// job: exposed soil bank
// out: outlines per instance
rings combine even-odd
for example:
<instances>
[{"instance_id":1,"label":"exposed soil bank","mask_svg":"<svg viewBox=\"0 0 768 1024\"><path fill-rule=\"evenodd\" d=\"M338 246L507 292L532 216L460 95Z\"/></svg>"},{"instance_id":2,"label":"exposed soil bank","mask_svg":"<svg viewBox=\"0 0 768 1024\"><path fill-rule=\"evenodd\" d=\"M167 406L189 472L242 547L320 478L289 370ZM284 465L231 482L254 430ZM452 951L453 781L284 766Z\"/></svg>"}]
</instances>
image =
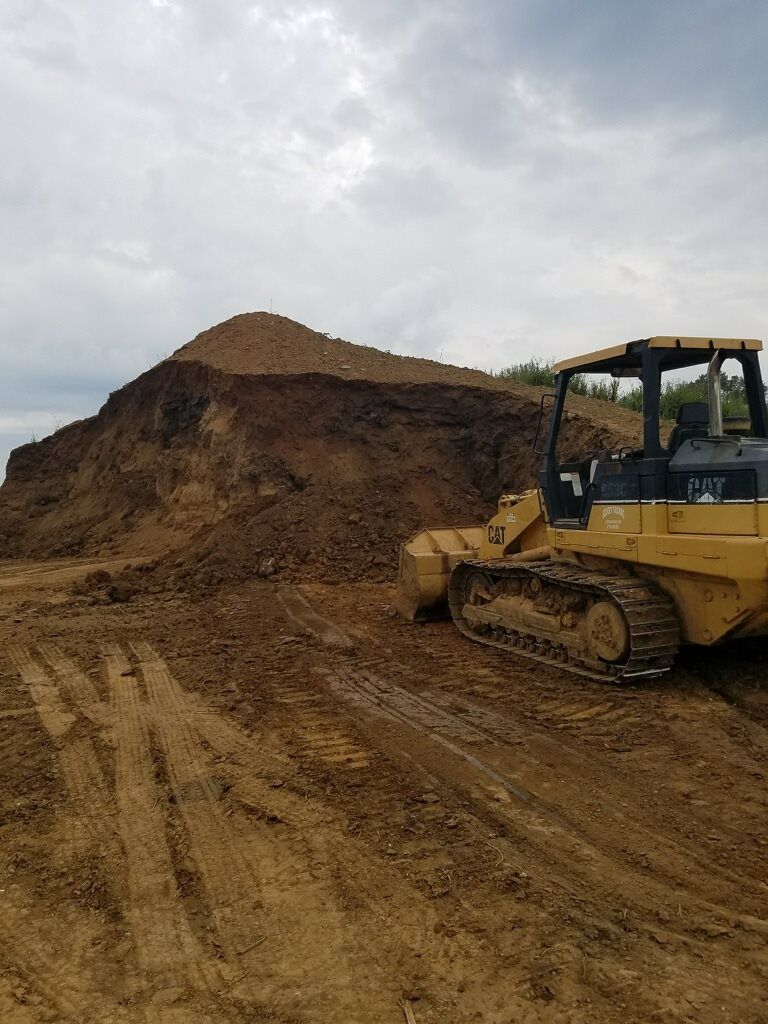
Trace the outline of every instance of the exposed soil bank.
<instances>
[{"instance_id":1,"label":"exposed soil bank","mask_svg":"<svg viewBox=\"0 0 768 1024\"><path fill-rule=\"evenodd\" d=\"M13 451L0 495L0 553L11 557L177 551L176 559L213 562L220 572L250 574L267 556L291 572L329 579L381 572L394 558L398 542L424 523L470 522L487 518L500 492L532 485L538 461L531 448L540 399L538 390L501 382L482 373L389 354L318 335L284 318L252 313L204 333L174 356L111 395L97 416L71 425L44 440ZM636 419L613 406L581 400L570 417L566 442L583 453L621 443L632 431Z\"/></svg>"}]
</instances>

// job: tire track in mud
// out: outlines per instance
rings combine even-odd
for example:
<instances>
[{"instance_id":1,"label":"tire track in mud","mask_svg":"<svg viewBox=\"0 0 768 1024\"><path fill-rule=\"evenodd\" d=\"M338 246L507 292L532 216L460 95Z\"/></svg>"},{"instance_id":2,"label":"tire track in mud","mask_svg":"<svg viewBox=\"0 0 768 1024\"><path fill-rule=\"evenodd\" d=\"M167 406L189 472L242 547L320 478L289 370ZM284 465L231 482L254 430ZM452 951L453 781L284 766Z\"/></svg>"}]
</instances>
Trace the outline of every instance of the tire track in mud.
<instances>
[{"instance_id":1,"label":"tire track in mud","mask_svg":"<svg viewBox=\"0 0 768 1024\"><path fill-rule=\"evenodd\" d=\"M114 719L116 786L118 822L125 850L126 898L125 915L130 924L139 967L145 980L153 988L149 998L167 991L186 991L188 987L210 996L212 988L222 987L222 979L193 934L182 904L166 834L166 820L154 775L147 718L140 697L137 680L126 657L119 646L112 644L101 649ZM209 1019L188 1005L174 1008L177 1020L195 1022Z\"/></svg>"},{"instance_id":2,"label":"tire track in mud","mask_svg":"<svg viewBox=\"0 0 768 1024\"><path fill-rule=\"evenodd\" d=\"M286 772L289 768L288 760L282 750L268 749L262 742L258 746L258 756L255 755L257 741L236 725L226 719L220 711L213 710L203 702L193 693L179 688L180 698L186 703L187 719L197 734L200 741L204 743L217 755L224 758L233 757L240 760L254 763L254 769L260 772L269 771Z\"/></svg>"},{"instance_id":3,"label":"tire track in mud","mask_svg":"<svg viewBox=\"0 0 768 1024\"><path fill-rule=\"evenodd\" d=\"M151 727L158 736L190 842L192 855L201 874L211 910L231 967L236 967L234 954L252 954L260 966L243 981L234 980L231 991L272 1004L277 999L284 1012L314 1019L316 992L322 989L326 1000L331 993L342 1019L364 1019L369 1001L362 993L373 966L349 942L345 920L334 891L317 874L318 845L306 835L308 813L305 800L282 789L271 789L270 781L279 769L281 780L295 772L289 761L265 750L221 718L214 726L214 714L200 710L197 700L180 687L156 652L146 643L131 644L148 691ZM197 732L237 763L228 765L233 797L249 815L249 826L235 833L218 810L219 789L215 784L209 797L206 759ZM250 864L259 863L259 905L253 900L254 882ZM178 745L164 727L185 733ZM314 825L319 828L328 812L315 814ZM270 825L266 820L276 807L282 811ZM269 958L260 957L261 943L269 945Z\"/></svg>"},{"instance_id":4,"label":"tire track in mud","mask_svg":"<svg viewBox=\"0 0 768 1024\"><path fill-rule=\"evenodd\" d=\"M55 741L66 735L76 720L76 716L66 706L57 687L39 663L33 658L29 649L21 645L14 645L8 649L9 658L19 673L31 696L40 719L47 733Z\"/></svg>"},{"instance_id":5,"label":"tire track in mud","mask_svg":"<svg viewBox=\"0 0 768 1024\"><path fill-rule=\"evenodd\" d=\"M239 1013L217 995L231 984L231 972L206 955L191 928L177 884L167 837L164 804L156 783L149 734L150 723L166 738L181 722L186 733L191 732L184 719L198 717L183 704L183 690L171 711L160 699L153 710L141 699L137 679L123 651L114 643L104 649L103 665L111 703L101 702L96 689L84 673L54 645L41 645L41 660L23 646L11 647L10 656L31 694L36 709L54 745L68 800L60 815L60 825L72 848L71 855L95 850L116 885L125 918L131 930L144 1005L143 1018L150 1024L191 1024L240 1019ZM66 974L46 966L58 955L40 956L41 937L32 929L29 944L16 941L0 924L0 939L7 939L9 957L40 992L70 1020L97 1021L103 1016L94 1009L110 1005L103 1018L112 1021L112 998L66 986ZM103 777L90 736L83 736L75 711L87 715L90 725L109 731L115 759L115 801ZM192 780L185 798L194 798L211 783L196 770L189 778L176 771L177 794ZM221 859L232 855L225 841L227 831L218 820L207 836L207 851L222 845ZM227 906L218 906L212 911L223 946L233 939L233 927L226 928ZM181 809L200 850L201 814ZM152 668L143 665L161 693L167 669L160 663ZM231 748L235 731L224 722L219 732ZM201 871L210 883L212 857L201 856ZM219 885L219 895L232 896L232 888ZM171 765L179 746L171 739ZM232 868L219 870L219 878Z\"/></svg>"},{"instance_id":6,"label":"tire track in mud","mask_svg":"<svg viewBox=\"0 0 768 1024\"><path fill-rule=\"evenodd\" d=\"M26 647L15 645L9 649L9 656L29 690L43 725L50 737L56 752L56 759L68 794L67 825L63 841L71 855L99 844L106 851L115 848L115 834L112 824L114 810L109 790L100 767L93 741L89 736L78 735L75 726L77 719L62 698L59 683L48 674Z\"/></svg>"},{"instance_id":7,"label":"tire track in mud","mask_svg":"<svg viewBox=\"0 0 768 1024\"><path fill-rule=\"evenodd\" d=\"M575 684L567 675L560 681L542 672L532 680L519 671L513 654L461 649L467 645L448 628L440 643L429 647L428 660L437 666L434 684L456 701L500 709L500 713L531 724L529 730L552 734L551 729L563 735L565 745L578 752L598 748L597 764L610 773L639 778L644 799L655 805L655 814L667 822L668 831L679 835L681 829L669 802L660 797L659 785L651 785L656 764L664 762L670 766L660 787L678 800L683 793L690 853L697 862L708 839L725 844L738 844L746 833L761 833L768 805L755 787L747 800L735 801L728 796L713 802L715 790L706 763L722 778L763 777L768 773L766 737L757 725L706 690L683 668L662 686L615 687ZM732 882L741 870L755 882L759 877L753 862L755 852L744 847L745 864L731 865L713 849L714 864L707 860L708 868L722 875L724 867L733 867ZM409 671L396 663L390 671L408 686ZM409 649L416 649L410 638L404 637Z\"/></svg>"},{"instance_id":8,"label":"tire track in mud","mask_svg":"<svg viewBox=\"0 0 768 1024\"><path fill-rule=\"evenodd\" d=\"M764 879L758 840L744 837L762 835L768 807L764 788L754 784L741 786L742 798L734 799L731 780L746 779L762 780L768 775L768 736L743 708L734 707L702 685L702 680L682 666L663 686L615 687L574 687L566 676L562 682L537 676L533 684L516 672L506 673L482 665L487 659L480 653L478 669L449 632L443 648L431 649L428 656L445 670L443 686L454 696L468 691L480 703L498 708L542 731L557 730L575 750L598 750L596 762L623 779L625 787L630 776L638 791L624 796L627 803L635 803L638 797L650 808L650 816L666 823L659 832L687 852L697 872L712 872L715 878L726 878L737 888L739 877L760 901L759 886ZM454 658L463 666L463 673L449 669ZM660 764L668 766L658 784ZM474 685L479 677L484 680L482 687ZM736 858L725 851L738 850Z\"/></svg>"},{"instance_id":9,"label":"tire track in mud","mask_svg":"<svg viewBox=\"0 0 768 1024\"><path fill-rule=\"evenodd\" d=\"M613 690L604 684L600 693L584 692L585 681L575 681L573 688L553 687L544 676L544 682L539 679L535 690L531 688L529 702L524 710L525 714L545 723L549 727L590 741L603 742L608 746L618 742L617 737L628 730L643 727L643 717L635 713L633 695ZM438 665L439 688L450 692L458 691L494 704L504 705L517 695L509 693L509 671L495 665L487 665L489 652L480 649L469 654L456 648L456 642L467 643L461 638L451 638L450 651L439 648L429 650L430 658ZM490 656L497 661L506 659L517 661L512 652L498 652ZM517 672L530 669L530 663L513 666Z\"/></svg>"},{"instance_id":10,"label":"tire track in mud","mask_svg":"<svg viewBox=\"0 0 768 1024\"><path fill-rule=\"evenodd\" d=\"M25 646L15 644L7 652L29 691L44 729L50 738L66 793L66 803L57 810L57 826L53 841L65 860L73 864L78 856L95 853L104 862L121 854L112 823L113 811L109 791L102 774L91 738L78 735L78 718L65 702L58 683ZM17 886L7 885L0 894L0 941L6 957L39 995L65 1019L75 1021L128 1020L110 997L102 997L87 961L86 945L99 940L99 934L89 935L87 944L82 936L83 923L79 918L67 935L61 928L55 933L50 925L51 912L36 906L31 898L22 898ZM67 913L66 902L57 913Z\"/></svg>"},{"instance_id":11,"label":"tire track in mud","mask_svg":"<svg viewBox=\"0 0 768 1024\"><path fill-rule=\"evenodd\" d=\"M115 1024L128 1024L129 1014L110 1002L108 1010L93 977L91 967L84 953L84 942L78 941L74 949L71 937L64 946L48 933L50 929L39 923L39 914L34 922L30 920L32 901L24 897L17 886L9 885L0 893L0 944L8 961L13 964L16 970L57 1014L56 1020L63 1019L77 1023L109 1021Z\"/></svg>"},{"instance_id":12,"label":"tire track in mud","mask_svg":"<svg viewBox=\"0 0 768 1024\"><path fill-rule=\"evenodd\" d=\"M569 686L549 677L537 675L535 687L529 687L528 698L521 706L519 686L509 687L509 676L520 676L517 665L512 672L488 663L487 651L462 652L459 638L449 634L441 647L430 648L429 658L439 666L440 688L477 697L571 736L576 740L623 753L638 751L675 760L685 749L705 756L716 743L721 761L728 761L728 772L765 771L768 752L768 732L750 717L749 709L726 701L719 691L715 699L685 667L678 668L677 675L686 695L679 695L674 679L657 688L653 687ZM495 658L514 663L514 656L503 652Z\"/></svg>"},{"instance_id":13,"label":"tire track in mud","mask_svg":"<svg viewBox=\"0 0 768 1024\"><path fill-rule=\"evenodd\" d=\"M598 837L589 821L582 819L587 828L520 785L500 763L500 755L510 755L508 743L501 747L493 732L485 735L447 709L442 701L378 678L367 669L358 670L358 659L354 656L335 660L331 669L321 669L332 691L346 701L421 733L490 781L492 811L515 827L518 835L529 847L533 857L544 857L567 892L585 885L594 893L601 892L609 900L615 893L604 882L619 870L628 897L649 921L659 904L682 899L693 913L753 916L753 903L744 909L743 877L713 862L697 851L612 809L613 826ZM630 862L626 855L626 848L644 850L654 846L653 873ZM515 799L520 809L511 814L499 801L499 789ZM467 747L484 743L483 753L480 757ZM712 890L715 877L719 881L714 900ZM486 717L486 727L494 724ZM468 729L476 733L469 739ZM681 855L687 863L679 865Z\"/></svg>"},{"instance_id":14,"label":"tire track in mud","mask_svg":"<svg viewBox=\"0 0 768 1024\"><path fill-rule=\"evenodd\" d=\"M428 898L388 860L383 864L349 831L351 823L343 809L319 801L304 790L300 774L297 779L298 791L281 783L277 789L254 772L259 763L252 758L236 771L232 796L262 820L268 813L277 823L260 829L253 854L259 858L268 945L280 972L265 971L260 997L271 1002L279 992L281 1011L292 1020L315 1021L319 1008L318 993L334 1021L390 1020L401 991L407 961L417 973L428 953L431 969L449 976L456 961L482 959L481 939L474 934L440 935L441 908ZM380 813L382 821L392 817L392 794L366 794L366 814ZM442 844L435 839L432 849L442 855ZM352 918L348 912L350 902L355 909ZM394 974L387 964L399 965ZM395 888L399 898L391 900ZM491 971L497 962L491 957ZM510 994L509 1003L518 1003Z\"/></svg>"},{"instance_id":15,"label":"tire track in mud","mask_svg":"<svg viewBox=\"0 0 768 1024\"><path fill-rule=\"evenodd\" d=\"M234 797L263 821L267 813L278 821L250 832L254 858L258 857L264 914L264 931L270 955L254 984L259 998L267 1004L277 1003L285 1020L317 1021L319 1006L333 1007L332 1019L342 1021L387 1020L396 995L389 1001L381 995L394 983L381 963L382 947L388 944L378 920L373 928L361 922L359 912L351 920L345 909L349 897L339 890L338 875L370 875L372 868L368 858L354 858L342 818L337 813L285 787L274 789L248 771L240 772L233 788Z\"/></svg>"},{"instance_id":16,"label":"tire track in mud","mask_svg":"<svg viewBox=\"0 0 768 1024\"><path fill-rule=\"evenodd\" d=\"M122 912L134 942L138 981L130 951L128 971L119 977L125 999L118 1008L114 995L98 990L104 979L96 969L104 937L97 933L81 953L92 958L94 977L77 961L81 951L72 951L72 961L27 925L32 949L17 943L18 969L67 1021L135 1024L139 1016L152 1024L191 1024L248 1019L271 1012L279 1019L388 1020L402 990L403 939L386 933L391 922L389 896L377 893L366 849L359 849L351 867L348 836L337 812L319 803L310 812L295 761L268 751L180 687L156 653L146 645L136 644L133 657L116 644L103 648L107 701L96 707L92 680L61 650L45 649L46 661L30 657L33 672L61 717L67 741L72 729L93 731L98 718L114 749L116 800L111 812L119 832L115 856L109 859L110 874L121 881ZM234 963L225 940L220 943L229 961L206 959L206 946L184 914L165 826L164 787L155 775L153 758L162 755L203 885L212 878L198 858L201 830L189 821L200 804L210 801L209 782L218 803L221 784L208 775L212 753L206 744L240 763L237 770L226 764L234 785L226 807L218 804L214 835L203 829L202 838L225 859L227 911L251 940ZM412 970L416 970L422 945L440 946L432 937L438 917L415 889L409 898ZM239 873L238 860L247 867L258 862L263 906L255 920L237 901L243 890L231 880ZM192 754L182 743L171 751L163 728L186 731ZM363 882L370 888L362 908L350 918L349 905ZM461 949L458 943L449 945L439 959L447 972ZM275 779L296 777L298 792L270 788ZM69 711L74 697L93 712L88 722ZM58 912L50 917L56 943L67 942ZM227 934L214 906L215 929L223 939L240 939L231 926ZM79 928L83 911L65 902L74 924ZM62 963L75 979L69 987L59 978ZM340 717L332 711L319 721L320 730ZM344 768L332 743L326 757ZM279 819L268 820L271 806L282 813ZM144 679L150 699L145 702L140 679ZM235 801L250 798L243 811ZM184 777L177 764L191 768ZM241 852L233 858L231 843ZM14 928L22 924L9 915Z\"/></svg>"},{"instance_id":17,"label":"tire track in mud","mask_svg":"<svg viewBox=\"0 0 768 1024\"><path fill-rule=\"evenodd\" d=\"M328 619L318 614L307 599L298 588L290 586L282 586L277 591L278 600L290 620L295 624L326 644L343 648L349 648L354 644L349 636Z\"/></svg>"},{"instance_id":18,"label":"tire track in mud","mask_svg":"<svg viewBox=\"0 0 768 1024\"><path fill-rule=\"evenodd\" d=\"M95 687L84 673L52 643L39 643L38 649L44 661L55 674L68 699L81 713L100 728L109 722L109 706L102 701Z\"/></svg>"},{"instance_id":19,"label":"tire track in mud","mask_svg":"<svg viewBox=\"0 0 768 1024\"><path fill-rule=\"evenodd\" d=\"M236 965L238 955L248 951L259 938L263 924L256 877L240 851L239 839L219 805L221 790L208 771L208 758L190 719L186 695L152 647L146 642L136 642L131 645L147 690L153 730L159 741L178 808L185 825L192 855L202 878L210 913L227 960Z\"/></svg>"}]
</instances>

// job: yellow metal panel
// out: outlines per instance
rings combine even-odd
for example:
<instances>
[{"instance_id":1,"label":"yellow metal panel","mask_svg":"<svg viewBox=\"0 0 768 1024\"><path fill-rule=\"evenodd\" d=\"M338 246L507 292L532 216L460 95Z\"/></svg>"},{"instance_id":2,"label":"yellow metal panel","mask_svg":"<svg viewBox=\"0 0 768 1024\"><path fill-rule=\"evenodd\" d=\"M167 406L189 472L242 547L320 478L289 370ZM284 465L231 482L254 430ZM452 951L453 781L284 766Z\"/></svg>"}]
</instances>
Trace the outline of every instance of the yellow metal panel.
<instances>
[{"instance_id":1,"label":"yellow metal panel","mask_svg":"<svg viewBox=\"0 0 768 1024\"><path fill-rule=\"evenodd\" d=\"M588 527L590 531L609 531L610 533L637 534L641 533L641 508L640 504L613 503L611 504L593 504L590 515Z\"/></svg>"},{"instance_id":2,"label":"yellow metal panel","mask_svg":"<svg viewBox=\"0 0 768 1024\"><path fill-rule=\"evenodd\" d=\"M543 523L538 489L526 491L519 495L503 495L499 501L497 515L492 518L485 529L484 535L479 545L480 558L494 558L518 552L521 548L521 538L523 533L538 522ZM543 529L540 536L534 536L536 531L527 535L533 546L544 542Z\"/></svg>"},{"instance_id":3,"label":"yellow metal panel","mask_svg":"<svg viewBox=\"0 0 768 1024\"><path fill-rule=\"evenodd\" d=\"M721 504L713 505L691 504L668 504L668 528L670 533L696 534L725 536L754 536L758 533L757 504L753 502L748 504Z\"/></svg>"},{"instance_id":4,"label":"yellow metal panel","mask_svg":"<svg viewBox=\"0 0 768 1024\"><path fill-rule=\"evenodd\" d=\"M745 629L758 610L765 607L765 583L755 583L660 569L654 571L651 567L643 567L643 573L651 578L674 599L680 619L684 641L705 645L709 645Z\"/></svg>"},{"instance_id":5,"label":"yellow metal panel","mask_svg":"<svg viewBox=\"0 0 768 1024\"><path fill-rule=\"evenodd\" d=\"M601 532L592 529L582 530L559 529L555 527L547 527L547 543L552 547L571 551L582 552L637 562L637 537L624 534Z\"/></svg>"},{"instance_id":6,"label":"yellow metal panel","mask_svg":"<svg viewBox=\"0 0 768 1024\"><path fill-rule=\"evenodd\" d=\"M554 548L635 562L668 570L674 573L693 573L715 577L730 577L735 580L768 580L768 545L764 538L743 536L727 538L711 536L655 533L635 535L599 531L590 529L585 531L562 529L550 526L546 530L548 544Z\"/></svg>"},{"instance_id":7,"label":"yellow metal panel","mask_svg":"<svg viewBox=\"0 0 768 1024\"><path fill-rule=\"evenodd\" d=\"M626 354L628 343L622 344L591 352L583 355L560 361L554 365L553 370L556 373L566 369L570 369L600 361L614 358L622 356Z\"/></svg>"},{"instance_id":8,"label":"yellow metal panel","mask_svg":"<svg viewBox=\"0 0 768 1024\"><path fill-rule=\"evenodd\" d=\"M768 546L763 538L744 537L725 540L724 544L727 561L728 575L735 580L766 580L768 576Z\"/></svg>"},{"instance_id":9,"label":"yellow metal panel","mask_svg":"<svg viewBox=\"0 0 768 1024\"><path fill-rule=\"evenodd\" d=\"M665 534L668 532L667 511L667 502L660 502L658 503L646 503L641 505L642 533L646 535L655 534Z\"/></svg>"},{"instance_id":10,"label":"yellow metal panel","mask_svg":"<svg viewBox=\"0 0 768 1024\"><path fill-rule=\"evenodd\" d=\"M765 580L768 575L767 547L765 539L753 537L741 537L730 539L717 539L712 536L671 534L642 536L638 538L639 560L642 564L659 566L681 572L690 572L719 577L729 577L736 579Z\"/></svg>"},{"instance_id":11,"label":"yellow metal panel","mask_svg":"<svg viewBox=\"0 0 768 1024\"><path fill-rule=\"evenodd\" d=\"M650 348L710 349L741 350L762 351L762 341L755 339L713 338L695 337L685 337L657 336L649 339L648 343Z\"/></svg>"},{"instance_id":12,"label":"yellow metal panel","mask_svg":"<svg viewBox=\"0 0 768 1024\"><path fill-rule=\"evenodd\" d=\"M647 340L650 348L674 348L708 350L720 349L725 350L737 350L762 351L762 341L756 339L715 338L697 337L656 336ZM553 368L555 373L565 370L574 369L602 361L621 357L626 355L629 343L622 344L594 351L557 362Z\"/></svg>"}]
</instances>

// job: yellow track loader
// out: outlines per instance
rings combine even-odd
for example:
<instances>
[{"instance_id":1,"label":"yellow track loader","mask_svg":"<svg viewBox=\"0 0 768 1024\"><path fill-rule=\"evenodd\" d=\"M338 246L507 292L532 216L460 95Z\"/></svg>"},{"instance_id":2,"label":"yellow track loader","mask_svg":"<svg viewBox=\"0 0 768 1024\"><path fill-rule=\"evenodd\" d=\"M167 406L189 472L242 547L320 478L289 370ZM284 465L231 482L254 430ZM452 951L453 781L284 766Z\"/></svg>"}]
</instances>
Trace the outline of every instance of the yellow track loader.
<instances>
[{"instance_id":1,"label":"yellow track loader","mask_svg":"<svg viewBox=\"0 0 768 1024\"><path fill-rule=\"evenodd\" d=\"M652 337L556 363L554 395L544 395L533 449L542 457L538 488L500 497L497 514L486 525L422 530L401 547L397 608L407 620L420 620L450 615L460 631L473 640L592 678L617 680L656 676L669 670L681 642L711 645L727 639L768 634L768 418L758 356L762 342L743 339ZM559 454L565 402L573 376L592 373L639 378L643 392L642 446L586 454L577 461ZM683 403L666 444L661 441L659 408L662 374L706 364L709 401ZM727 359L740 364L749 415L724 424L720 387L721 364Z\"/></svg>"}]
</instances>

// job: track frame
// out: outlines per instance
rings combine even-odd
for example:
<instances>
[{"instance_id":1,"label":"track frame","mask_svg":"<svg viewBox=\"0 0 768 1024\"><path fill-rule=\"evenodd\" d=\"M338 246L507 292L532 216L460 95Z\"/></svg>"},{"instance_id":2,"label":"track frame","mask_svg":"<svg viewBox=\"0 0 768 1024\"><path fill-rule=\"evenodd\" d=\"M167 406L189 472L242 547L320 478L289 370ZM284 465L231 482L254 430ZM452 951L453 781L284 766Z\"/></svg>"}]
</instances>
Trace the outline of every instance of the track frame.
<instances>
[{"instance_id":1,"label":"track frame","mask_svg":"<svg viewBox=\"0 0 768 1024\"><path fill-rule=\"evenodd\" d=\"M637 575L623 575L587 570L573 564L548 561L521 563L491 559L462 561L452 572L449 587L449 605L453 621L462 634L479 643L509 651L532 660L559 667L571 673L592 679L615 682L659 676L671 670L681 639L680 624L672 599L650 581ZM537 579L545 585L611 602L619 608L627 625L629 634L629 651L623 663L614 663L580 656L532 632L522 623L491 627L482 634L473 629L465 617L465 586L470 574L479 571L493 579Z\"/></svg>"}]
</instances>

